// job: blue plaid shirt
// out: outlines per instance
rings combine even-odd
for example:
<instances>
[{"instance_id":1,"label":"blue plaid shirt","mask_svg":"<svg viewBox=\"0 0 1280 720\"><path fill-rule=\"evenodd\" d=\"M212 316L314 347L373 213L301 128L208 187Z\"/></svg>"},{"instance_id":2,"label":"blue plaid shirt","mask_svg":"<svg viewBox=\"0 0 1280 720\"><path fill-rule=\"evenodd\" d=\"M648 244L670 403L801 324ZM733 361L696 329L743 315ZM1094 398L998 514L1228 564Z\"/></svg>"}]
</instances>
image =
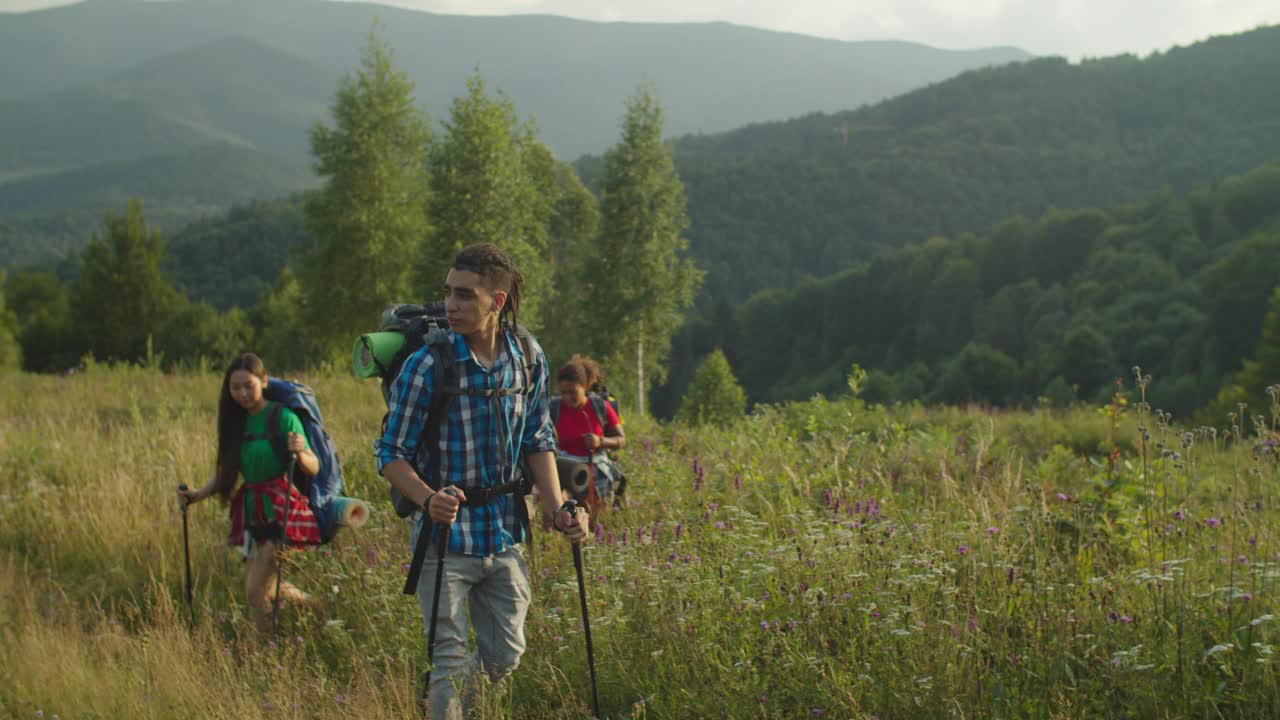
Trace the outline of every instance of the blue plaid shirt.
<instances>
[{"instance_id":1,"label":"blue plaid shirt","mask_svg":"<svg viewBox=\"0 0 1280 720\"><path fill-rule=\"evenodd\" d=\"M425 481L434 470L436 453L442 453L441 473L447 485L457 485L463 489L501 485L511 480L521 452L534 453L555 450L554 427L550 419L547 391L549 373L542 349L535 341L531 343L537 355L532 373L533 393L527 396L521 393L490 397L459 394L450 402L447 419L440 423L439 444L434 448L418 448L436 383L444 380L433 369L434 359L427 346L408 357L390 390L389 410L384 433L375 444L379 472L392 460L407 460ZM515 504L524 498L507 493L484 505L464 505L460 509L450 537L449 551L481 557L499 553L524 539ZM462 335L449 333L460 388L521 390L524 382L524 357L518 341L511 332L501 331L499 353L490 369L478 363ZM421 525L424 513L415 514L415 525Z\"/></svg>"}]
</instances>

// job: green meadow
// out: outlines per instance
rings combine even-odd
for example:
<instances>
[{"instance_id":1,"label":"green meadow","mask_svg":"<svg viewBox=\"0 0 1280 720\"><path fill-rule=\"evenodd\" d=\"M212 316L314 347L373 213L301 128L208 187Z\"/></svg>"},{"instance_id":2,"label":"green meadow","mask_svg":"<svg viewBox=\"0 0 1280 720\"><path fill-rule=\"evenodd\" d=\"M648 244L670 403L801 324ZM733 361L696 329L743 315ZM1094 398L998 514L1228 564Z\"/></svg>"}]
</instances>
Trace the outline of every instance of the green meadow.
<instances>
[{"instance_id":1,"label":"green meadow","mask_svg":"<svg viewBox=\"0 0 1280 720\"><path fill-rule=\"evenodd\" d=\"M1187 427L1142 403L1143 388L1131 384L1107 406L1033 411L869 406L852 397L761 408L727 430L696 429L632 418L623 462L631 480L624 509L607 514L586 556L588 603L603 714L610 718L1274 718L1280 715L1280 675L1277 671L1277 446L1270 415L1224 417L1218 428ZM292 555L285 573L323 601L320 613L284 607L278 645L257 637L245 613L240 563L225 544L227 509L211 500L189 512L194 604L185 605L182 523L173 488L204 483L213 471L218 374L164 374L154 369L92 366L74 376L0 375L0 716L20 718L414 718L425 640L416 601L399 593L409 555L407 527L392 514L371 456L383 409L377 387L338 374L303 377L317 392L344 465L349 493L372 502L370 523L320 549ZM535 600L527 624L529 649L511 682L485 692L483 718L581 718L590 715L590 684L570 548L560 538L537 532L529 556Z\"/></svg>"}]
</instances>

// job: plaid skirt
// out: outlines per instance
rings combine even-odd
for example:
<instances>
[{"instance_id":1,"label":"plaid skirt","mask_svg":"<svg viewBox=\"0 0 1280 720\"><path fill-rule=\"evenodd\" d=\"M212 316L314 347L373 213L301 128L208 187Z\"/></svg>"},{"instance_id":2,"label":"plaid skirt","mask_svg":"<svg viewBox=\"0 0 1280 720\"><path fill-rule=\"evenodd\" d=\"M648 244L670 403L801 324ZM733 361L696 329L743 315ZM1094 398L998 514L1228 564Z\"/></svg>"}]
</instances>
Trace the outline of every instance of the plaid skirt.
<instances>
[{"instance_id":1,"label":"plaid skirt","mask_svg":"<svg viewBox=\"0 0 1280 720\"><path fill-rule=\"evenodd\" d=\"M317 521L305 497L281 476L258 483L241 485L231 500L231 530L227 540L229 546L245 548L250 537L254 542L277 541L280 535L279 518L284 515L286 499L286 486L288 490L287 536L289 546L300 547L320 544L321 538ZM272 509L272 518L268 518L264 510L264 503L269 503ZM245 508L247 503L253 510L246 523Z\"/></svg>"}]
</instances>

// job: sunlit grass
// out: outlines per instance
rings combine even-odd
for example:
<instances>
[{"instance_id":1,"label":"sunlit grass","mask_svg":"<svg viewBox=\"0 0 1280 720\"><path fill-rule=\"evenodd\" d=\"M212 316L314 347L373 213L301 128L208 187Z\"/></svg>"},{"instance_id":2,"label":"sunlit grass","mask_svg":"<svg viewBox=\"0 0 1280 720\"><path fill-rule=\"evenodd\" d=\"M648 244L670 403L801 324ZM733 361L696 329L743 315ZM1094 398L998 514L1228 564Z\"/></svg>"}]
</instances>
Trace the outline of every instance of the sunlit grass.
<instances>
[{"instance_id":1,"label":"sunlit grass","mask_svg":"<svg viewBox=\"0 0 1280 720\"><path fill-rule=\"evenodd\" d=\"M1134 403L1109 414L1088 408L1059 413L866 408L855 401L812 401L757 413L729 433L632 422L625 464L632 481L626 510L607 514L597 540L586 548L592 630L603 707L608 717L1275 717L1280 711L1280 682L1276 674L1277 467L1269 436L1253 429L1193 430L1190 436ZM317 390L353 493L374 502L371 523L323 549L297 555L286 569L294 583L324 599L321 617L286 607L279 648L257 639L244 617L241 568L226 544L226 509L212 500L190 510L196 623L189 633L176 484L203 484L212 470L217 376L95 368L72 378L5 376L0 386L0 713L17 717L331 717L410 718L424 648L416 601L399 594L408 533L386 505L384 483L374 474L371 445L384 412L376 388L342 376L305 378ZM512 683L486 697L484 717L585 717L591 697L573 567L563 540L539 533L530 559L535 597L527 626L530 647Z\"/></svg>"}]
</instances>

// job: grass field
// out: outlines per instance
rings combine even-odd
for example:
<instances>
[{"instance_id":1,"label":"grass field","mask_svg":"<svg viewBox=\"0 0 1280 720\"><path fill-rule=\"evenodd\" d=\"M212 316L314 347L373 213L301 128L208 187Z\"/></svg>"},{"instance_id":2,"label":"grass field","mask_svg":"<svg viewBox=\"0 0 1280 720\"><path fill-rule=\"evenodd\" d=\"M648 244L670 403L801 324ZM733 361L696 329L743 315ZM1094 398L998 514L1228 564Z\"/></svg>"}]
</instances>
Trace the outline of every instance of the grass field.
<instances>
[{"instance_id":1,"label":"grass field","mask_svg":"<svg viewBox=\"0 0 1280 720\"><path fill-rule=\"evenodd\" d=\"M1178 427L1131 395L1128 405L1033 412L866 407L856 400L810 402L759 411L728 432L633 421L624 462L631 480L626 510L603 517L604 528L586 549L591 621L604 715L611 718L1218 718L1280 717L1280 677L1275 662L1280 506L1275 435L1247 415L1216 429ZM0 375L0 715L19 718L412 718L424 641L415 601L399 594L408 555L406 527L390 512L370 449L383 413L377 388L345 377L310 377L345 465L350 493L371 500L376 513L364 530L346 531L329 547L295 555L285 570L298 586L323 598L322 616L286 607L279 648L257 639L245 615L240 564L225 543L227 511L214 500L191 508L195 625L188 630L177 483L203 484L212 472L218 376L93 367L71 378ZM512 682L487 694L484 718L586 718L591 696L573 568L565 542L542 534L530 558L535 601L528 620L529 649Z\"/></svg>"}]
</instances>

